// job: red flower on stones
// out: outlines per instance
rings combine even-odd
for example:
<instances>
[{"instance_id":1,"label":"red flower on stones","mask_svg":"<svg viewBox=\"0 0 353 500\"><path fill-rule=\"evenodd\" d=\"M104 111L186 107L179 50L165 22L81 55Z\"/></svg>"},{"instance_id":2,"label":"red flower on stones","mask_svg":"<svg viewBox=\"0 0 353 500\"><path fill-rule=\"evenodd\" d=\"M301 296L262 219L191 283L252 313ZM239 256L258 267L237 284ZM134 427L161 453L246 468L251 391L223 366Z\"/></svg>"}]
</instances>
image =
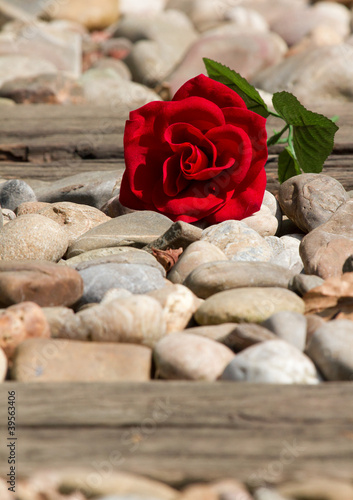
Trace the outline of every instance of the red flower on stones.
<instances>
[{"instance_id":1,"label":"red flower on stones","mask_svg":"<svg viewBox=\"0 0 353 500\"><path fill-rule=\"evenodd\" d=\"M202 220L208 224L214 224L230 219L241 219L249 216L260 209L266 185L265 163L268 157L266 139L265 118L249 110L239 95L226 86L203 75L199 75L185 83L177 92L170 102L155 101L131 112L125 128L124 143L126 167L122 181L119 200L121 204L132 209L158 211L174 221L180 220L191 223Z\"/></svg>"}]
</instances>

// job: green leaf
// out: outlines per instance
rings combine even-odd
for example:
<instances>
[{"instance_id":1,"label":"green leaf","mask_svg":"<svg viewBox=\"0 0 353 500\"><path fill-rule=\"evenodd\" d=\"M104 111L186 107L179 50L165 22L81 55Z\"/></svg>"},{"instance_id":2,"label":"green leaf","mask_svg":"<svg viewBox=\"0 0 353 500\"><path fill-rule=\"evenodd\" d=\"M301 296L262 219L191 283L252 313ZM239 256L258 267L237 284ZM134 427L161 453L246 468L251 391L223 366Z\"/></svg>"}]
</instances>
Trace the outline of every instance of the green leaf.
<instances>
[{"instance_id":1,"label":"green leaf","mask_svg":"<svg viewBox=\"0 0 353 500\"><path fill-rule=\"evenodd\" d=\"M224 84L236 92L244 101L248 109L266 118L270 115L266 104L256 89L250 84L241 75L222 64L207 58L203 58L204 63L209 77L219 82Z\"/></svg>"},{"instance_id":2,"label":"green leaf","mask_svg":"<svg viewBox=\"0 0 353 500\"><path fill-rule=\"evenodd\" d=\"M322 115L308 110L299 102L295 96L287 92L278 92L273 95L273 104L276 110L283 119L289 124L293 126L293 145L297 162L300 169L307 173L312 172L318 173L322 171L323 164L333 149L334 141L334 136L338 128L330 119Z\"/></svg>"},{"instance_id":3,"label":"green leaf","mask_svg":"<svg viewBox=\"0 0 353 500\"><path fill-rule=\"evenodd\" d=\"M291 177L302 173L299 166L289 147L286 147L280 154L278 158L278 174L279 182L282 183Z\"/></svg>"}]
</instances>

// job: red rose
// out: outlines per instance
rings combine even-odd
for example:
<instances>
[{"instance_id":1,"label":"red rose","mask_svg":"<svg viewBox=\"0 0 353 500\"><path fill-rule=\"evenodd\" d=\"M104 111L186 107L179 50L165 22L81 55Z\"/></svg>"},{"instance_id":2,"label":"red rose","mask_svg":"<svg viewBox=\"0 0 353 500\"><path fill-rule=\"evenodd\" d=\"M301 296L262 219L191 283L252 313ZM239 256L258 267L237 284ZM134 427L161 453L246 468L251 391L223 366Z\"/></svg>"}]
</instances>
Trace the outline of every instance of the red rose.
<instances>
[{"instance_id":1,"label":"red rose","mask_svg":"<svg viewBox=\"0 0 353 500\"><path fill-rule=\"evenodd\" d=\"M167 102L155 101L131 112L125 128L124 143L126 167L122 181L119 200L121 204L132 209L158 211L174 221L179 220L191 223L202 220L210 225L230 219L241 219L249 216L260 209L266 184L266 176L264 166L268 156L266 142L267 136L265 127L266 119L248 109L239 95L226 86L203 75L199 75L185 83L177 92L172 100Z\"/></svg>"}]
</instances>

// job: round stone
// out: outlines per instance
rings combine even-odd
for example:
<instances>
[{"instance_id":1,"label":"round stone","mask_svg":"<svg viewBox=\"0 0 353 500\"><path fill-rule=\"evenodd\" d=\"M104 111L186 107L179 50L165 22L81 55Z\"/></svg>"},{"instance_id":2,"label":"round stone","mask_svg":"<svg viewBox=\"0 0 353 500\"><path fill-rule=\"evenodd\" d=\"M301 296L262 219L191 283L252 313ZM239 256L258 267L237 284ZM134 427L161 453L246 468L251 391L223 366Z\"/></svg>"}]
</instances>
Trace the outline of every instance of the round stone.
<instances>
[{"instance_id":1,"label":"round stone","mask_svg":"<svg viewBox=\"0 0 353 500\"><path fill-rule=\"evenodd\" d=\"M315 366L311 360L301 352L293 346L282 340L269 340L249 347L238 354L234 358L225 369L220 380L226 380L243 381L255 383L259 383L292 384L296 383L307 384L318 384L320 380Z\"/></svg>"},{"instance_id":2,"label":"round stone","mask_svg":"<svg viewBox=\"0 0 353 500\"><path fill-rule=\"evenodd\" d=\"M177 380L202 380L213 381L217 379L227 365L233 358L234 354L231 350L219 343L204 337L187 333L178 332L169 334L160 340L156 345L154 349L154 358L158 375L163 378Z\"/></svg>"},{"instance_id":3,"label":"round stone","mask_svg":"<svg viewBox=\"0 0 353 500\"><path fill-rule=\"evenodd\" d=\"M233 220L229 220L215 225L211 226L203 231L201 239L209 242L215 245L222 250L229 259L233 261L259 261L266 262L270 260L272 256L272 249L264 239L254 230L250 228L243 222Z\"/></svg>"},{"instance_id":4,"label":"round stone","mask_svg":"<svg viewBox=\"0 0 353 500\"><path fill-rule=\"evenodd\" d=\"M304 313L305 307L304 301L291 291L284 289L271 287L265 288L238 288L217 293L208 298L196 311L194 316L196 321L201 325L226 323L227 322L237 322L259 323L266 320L274 313L285 310Z\"/></svg>"},{"instance_id":5,"label":"round stone","mask_svg":"<svg viewBox=\"0 0 353 500\"><path fill-rule=\"evenodd\" d=\"M36 196L32 188L23 180L13 179L6 182L2 184L0 191L0 206L11 210L15 210L21 203L32 201L36 201Z\"/></svg>"},{"instance_id":6,"label":"round stone","mask_svg":"<svg viewBox=\"0 0 353 500\"><path fill-rule=\"evenodd\" d=\"M5 260L21 260L25 259L32 260L39 260L58 261L65 253L67 249L69 240L65 231L60 225L44 216L37 214L23 215L7 223L0 231L0 259Z\"/></svg>"},{"instance_id":7,"label":"round stone","mask_svg":"<svg viewBox=\"0 0 353 500\"><path fill-rule=\"evenodd\" d=\"M187 276L184 285L191 289L199 298L207 298L214 294L222 291L236 288L251 287L279 287L288 288L288 283L293 276L292 272L274 264L262 262L241 262L219 261L206 263L199 266Z\"/></svg>"},{"instance_id":8,"label":"round stone","mask_svg":"<svg viewBox=\"0 0 353 500\"><path fill-rule=\"evenodd\" d=\"M128 264L120 263L108 263L104 264L99 264L79 271L84 283L84 292L79 304L100 302L107 291L112 288L121 288L126 289L135 294L143 294L148 292L165 286L165 282L159 270L147 265Z\"/></svg>"}]
</instances>

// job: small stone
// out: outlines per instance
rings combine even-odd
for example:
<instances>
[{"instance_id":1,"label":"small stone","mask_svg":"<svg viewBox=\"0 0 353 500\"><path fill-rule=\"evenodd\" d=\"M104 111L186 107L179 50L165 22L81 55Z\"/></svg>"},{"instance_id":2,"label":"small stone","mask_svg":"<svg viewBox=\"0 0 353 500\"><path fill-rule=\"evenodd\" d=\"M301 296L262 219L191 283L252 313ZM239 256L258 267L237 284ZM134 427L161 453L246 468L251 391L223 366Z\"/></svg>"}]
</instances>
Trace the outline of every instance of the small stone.
<instances>
[{"instance_id":1,"label":"small stone","mask_svg":"<svg viewBox=\"0 0 353 500\"><path fill-rule=\"evenodd\" d=\"M348 42L305 50L301 53L285 58L277 65L258 72L252 80L252 84L259 88L271 93L284 90L292 93L298 98L300 102L309 107L314 102L348 102L352 99L353 87L352 89L353 47Z\"/></svg>"},{"instance_id":2,"label":"small stone","mask_svg":"<svg viewBox=\"0 0 353 500\"><path fill-rule=\"evenodd\" d=\"M284 213L301 229L305 232L309 232L327 221L335 212L340 206L348 200L347 194L343 186L335 179L329 176L321 174L303 174L292 177L280 185L278 196L279 202Z\"/></svg>"},{"instance_id":3,"label":"small stone","mask_svg":"<svg viewBox=\"0 0 353 500\"><path fill-rule=\"evenodd\" d=\"M0 57L0 88L5 83L19 77L29 77L44 74L52 73L56 74L57 70L54 64L46 60L41 59L37 56L15 55L11 54L6 55L2 54ZM7 40L6 45L7 46L11 44ZM0 46L2 45L0 38Z\"/></svg>"},{"instance_id":4,"label":"small stone","mask_svg":"<svg viewBox=\"0 0 353 500\"><path fill-rule=\"evenodd\" d=\"M104 247L129 246L144 247L153 241L162 234L173 224L171 220L163 215L156 212L144 211L138 211L108 221L86 232L71 245L68 250L67 257L70 258L90 250Z\"/></svg>"},{"instance_id":5,"label":"small stone","mask_svg":"<svg viewBox=\"0 0 353 500\"><path fill-rule=\"evenodd\" d=\"M141 295L134 295L130 297L115 299L83 310L76 314L80 322L78 331L79 337L84 338L91 339L96 342L121 342L146 345L152 348L157 341L165 335L166 331L166 326L162 307L158 301L152 297Z\"/></svg>"},{"instance_id":6,"label":"small stone","mask_svg":"<svg viewBox=\"0 0 353 500\"><path fill-rule=\"evenodd\" d=\"M86 332L82 332L84 334L80 338L77 332L81 332L80 326L79 316L74 313L73 309L61 306L56 306L54 307L43 307L42 310L49 325L50 333L50 337L54 339L57 338L79 340L88 340Z\"/></svg>"},{"instance_id":7,"label":"small stone","mask_svg":"<svg viewBox=\"0 0 353 500\"><path fill-rule=\"evenodd\" d=\"M40 212L40 210L51 206L51 204L50 203L35 201L27 201L29 202L24 202L17 206L15 210L15 214L18 216L29 214L36 214Z\"/></svg>"},{"instance_id":8,"label":"small stone","mask_svg":"<svg viewBox=\"0 0 353 500\"><path fill-rule=\"evenodd\" d=\"M0 231L0 260L21 260L25 259L32 260L39 260L58 261L65 253L68 247L69 240L65 231L60 225L44 216L37 214L23 215L7 223Z\"/></svg>"},{"instance_id":9,"label":"small stone","mask_svg":"<svg viewBox=\"0 0 353 500\"><path fill-rule=\"evenodd\" d=\"M325 319L324 319L316 314L306 314L307 325L307 329L306 348L307 350L307 348L315 331L326 323Z\"/></svg>"},{"instance_id":10,"label":"small stone","mask_svg":"<svg viewBox=\"0 0 353 500\"><path fill-rule=\"evenodd\" d=\"M47 202L52 203L64 201L93 206L99 209L113 196L119 194L120 184L124 168L118 169L111 171L100 171L86 172L63 178L43 186L34 189L38 200L42 202ZM90 155L92 146L90 139L86 139L79 142L76 146L84 154Z\"/></svg>"},{"instance_id":11,"label":"small stone","mask_svg":"<svg viewBox=\"0 0 353 500\"><path fill-rule=\"evenodd\" d=\"M148 265L140 264L108 263L103 264L98 264L79 271L84 283L84 291L79 304L93 303L100 302L107 291L112 288L124 288L135 294L143 294L159 288L164 288L165 283L161 273L159 270Z\"/></svg>"},{"instance_id":12,"label":"small stone","mask_svg":"<svg viewBox=\"0 0 353 500\"><path fill-rule=\"evenodd\" d=\"M68 306L74 304L81 296L83 292L83 282L79 273L71 268L58 265L54 263L43 261L0 261L0 306L5 307L25 301L30 301L42 306Z\"/></svg>"},{"instance_id":13,"label":"small stone","mask_svg":"<svg viewBox=\"0 0 353 500\"><path fill-rule=\"evenodd\" d=\"M39 104L39 103L64 105L69 104L81 104L84 102L83 95L83 89L74 78L67 76L62 73L56 74L47 74L23 78L18 78L5 83L0 89L0 95L11 99L17 103L26 104Z\"/></svg>"},{"instance_id":14,"label":"small stone","mask_svg":"<svg viewBox=\"0 0 353 500\"><path fill-rule=\"evenodd\" d=\"M327 380L333 381L342 380L353 380L353 359L352 355L353 343L353 321L343 319L330 321L318 328L313 334L307 348L307 354L313 360Z\"/></svg>"},{"instance_id":15,"label":"small stone","mask_svg":"<svg viewBox=\"0 0 353 500\"><path fill-rule=\"evenodd\" d=\"M217 262L209 262L196 267L187 277L184 282L184 285L191 289L198 297L205 299L216 293L226 290L245 287L279 287L288 288L288 284L294 273L274 264L261 262L241 262L219 261Z\"/></svg>"},{"instance_id":16,"label":"small stone","mask_svg":"<svg viewBox=\"0 0 353 500\"><path fill-rule=\"evenodd\" d=\"M85 252L69 259L65 260L65 264L76 269L82 270L91 266L104 263L113 263L140 264L149 265L159 270L164 278L166 274L164 269L151 254L143 250L127 246L122 247L115 247L101 248Z\"/></svg>"},{"instance_id":17,"label":"small stone","mask_svg":"<svg viewBox=\"0 0 353 500\"><path fill-rule=\"evenodd\" d=\"M104 295L102 300L100 304L102 305L107 303L108 302L114 301L117 299L123 299L131 297L133 294L129 291L125 289L121 288L115 288L108 290Z\"/></svg>"},{"instance_id":18,"label":"small stone","mask_svg":"<svg viewBox=\"0 0 353 500\"><path fill-rule=\"evenodd\" d=\"M50 328L45 316L40 306L32 302L20 302L22 303L11 306L0 312L0 345L10 362L12 360L16 348L20 343L29 338L50 338Z\"/></svg>"},{"instance_id":19,"label":"small stone","mask_svg":"<svg viewBox=\"0 0 353 500\"><path fill-rule=\"evenodd\" d=\"M0 227L12 220L16 219L16 215L12 210L4 208L2 210L1 208L0 223ZM1 225L1 221L2 219L2 223Z\"/></svg>"},{"instance_id":20,"label":"small stone","mask_svg":"<svg viewBox=\"0 0 353 500\"><path fill-rule=\"evenodd\" d=\"M65 19L80 23L90 30L97 30L106 28L118 20L120 12L119 9L119 3L115 0L101 0L98 5L94 0L70 0L70 2L60 2L56 4L54 9L53 6L50 2L44 11L53 19Z\"/></svg>"},{"instance_id":21,"label":"small stone","mask_svg":"<svg viewBox=\"0 0 353 500\"><path fill-rule=\"evenodd\" d=\"M202 232L201 240L207 241L215 245L222 250L231 261L258 261L265 262L271 260L272 254L272 249L264 239L254 230L250 228L243 222L233 220L230 220L211 226Z\"/></svg>"},{"instance_id":22,"label":"small stone","mask_svg":"<svg viewBox=\"0 0 353 500\"><path fill-rule=\"evenodd\" d=\"M174 283L183 283L187 276L200 265L205 263L217 261L228 261L228 260L224 253L216 246L206 241L196 241L189 245L180 257L177 263L176 263L168 274L168 279Z\"/></svg>"},{"instance_id":23,"label":"small stone","mask_svg":"<svg viewBox=\"0 0 353 500\"><path fill-rule=\"evenodd\" d=\"M269 208L272 215L276 217L278 221L279 226L281 226L282 220L282 211L279 203L275 196L270 192L266 190L265 191L262 206L265 206Z\"/></svg>"},{"instance_id":24,"label":"small stone","mask_svg":"<svg viewBox=\"0 0 353 500\"><path fill-rule=\"evenodd\" d=\"M297 274L290 280L289 285L289 289L294 292L300 296L302 296L310 290L319 286L323 284L324 280L318 276L313 275Z\"/></svg>"},{"instance_id":25,"label":"small stone","mask_svg":"<svg viewBox=\"0 0 353 500\"><path fill-rule=\"evenodd\" d=\"M218 324L228 322L235 322L260 323L268 318L273 314L280 311L291 311L304 313L305 305L302 299L292 292L286 289L270 287L266 288L252 287L247 288L238 288L217 293L208 298L198 309L194 315L196 322L202 325Z\"/></svg>"},{"instance_id":26,"label":"small stone","mask_svg":"<svg viewBox=\"0 0 353 500\"><path fill-rule=\"evenodd\" d=\"M314 365L311 360L300 351L293 346L282 340L269 340L249 347L238 354L234 358L225 369L220 380L228 380L258 383L292 384L296 383L307 384L319 384L319 379L318 374Z\"/></svg>"},{"instance_id":27,"label":"small stone","mask_svg":"<svg viewBox=\"0 0 353 500\"><path fill-rule=\"evenodd\" d=\"M223 339L227 337L237 326L235 323L222 323L224 324L214 325L199 326L188 328L183 333L188 333L208 338L212 340L219 341L223 343Z\"/></svg>"},{"instance_id":28,"label":"small stone","mask_svg":"<svg viewBox=\"0 0 353 500\"><path fill-rule=\"evenodd\" d=\"M93 250L67 260L65 263L73 267L78 271L82 271L91 267L104 264L123 264L146 265L158 269L162 276L165 277L166 273L164 267L158 262L154 256L143 250L131 247L113 247L106 249L101 249ZM86 254L90 254L86 260L79 261L80 256L86 256ZM114 252L99 252L102 250L117 250ZM74 263L74 259L78 260ZM89 258L95 256L95 258Z\"/></svg>"},{"instance_id":29,"label":"small stone","mask_svg":"<svg viewBox=\"0 0 353 500\"><path fill-rule=\"evenodd\" d=\"M185 250L191 244L200 240L202 233L201 229L185 222L181 221L177 221L170 226L165 233L145 247L144 250L148 251L152 251L152 247L153 248L161 250L165 250L168 248L172 248L176 249L180 247Z\"/></svg>"},{"instance_id":30,"label":"small stone","mask_svg":"<svg viewBox=\"0 0 353 500\"><path fill-rule=\"evenodd\" d=\"M339 207L326 223L322 224L304 237L300 245L300 254L304 264L304 269L306 274L315 274L325 279L342 274L343 265L347 258L353 254L353 230L351 222L353 213L353 201L348 201Z\"/></svg>"},{"instance_id":31,"label":"small stone","mask_svg":"<svg viewBox=\"0 0 353 500\"><path fill-rule=\"evenodd\" d=\"M63 227L69 238L69 244L71 244L80 236L91 229L101 224L110 220L111 219L98 209L87 205L77 204L70 202L58 202L50 205L39 210L39 214L49 218L53 220Z\"/></svg>"},{"instance_id":32,"label":"small stone","mask_svg":"<svg viewBox=\"0 0 353 500\"><path fill-rule=\"evenodd\" d=\"M143 500L149 500L148 496L155 500L176 500L179 492L164 483L145 477L135 474L113 470L108 474L105 475L104 481L98 481L94 482L88 480L87 470L69 470L62 472L58 489L68 494L73 494L82 491L87 498L96 498L97 500L104 495L126 495L127 491L131 495L138 495L142 496ZM174 405L168 401L161 411L159 401L154 401L151 407L154 414L156 423L164 422L174 411ZM117 457L121 457L118 453Z\"/></svg>"},{"instance_id":33,"label":"small stone","mask_svg":"<svg viewBox=\"0 0 353 500\"><path fill-rule=\"evenodd\" d=\"M283 244L284 248L289 260L288 267L290 270L296 273L300 273L303 269L303 262L301 258L299 248L300 248L300 244L304 236L303 234L286 234L288 235L281 236L280 239Z\"/></svg>"},{"instance_id":34,"label":"small stone","mask_svg":"<svg viewBox=\"0 0 353 500\"><path fill-rule=\"evenodd\" d=\"M95 105L106 106L114 106L115 111L123 116L127 115L130 110L144 105L152 101L162 100L156 92L144 85L124 79L114 70L110 68L104 69L90 69L84 73L80 80L80 84L82 85L84 94L85 102Z\"/></svg>"},{"instance_id":35,"label":"small stone","mask_svg":"<svg viewBox=\"0 0 353 500\"><path fill-rule=\"evenodd\" d=\"M242 32L236 32L233 27L233 32L221 34L215 33L205 34L193 43L185 55L182 61L170 75L167 80L172 95L188 80L205 71L202 59L206 53L208 58L216 60L229 67L235 68L244 78L252 80L257 73L261 72L268 67L272 68L280 63L287 49L286 45L282 38L275 34L270 32L264 33ZM259 84L258 88L263 88Z\"/></svg>"},{"instance_id":36,"label":"small stone","mask_svg":"<svg viewBox=\"0 0 353 500\"><path fill-rule=\"evenodd\" d=\"M263 237L268 236L272 236L276 234L279 226L277 218L271 214L271 210L265 205L263 205L260 210L249 217L242 219L243 224L244 222L247 226L254 230Z\"/></svg>"},{"instance_id":37,"label":"small stone","mask_svg":"<svg viewBox=\"0 0 353 500\"><path fill-rule=\"evenodd\" d=\"M329 500L351 500L353 497L353 488L352 483L348 480L340 479L337 474L336 478L332 477L326 478L324 477L304 479L296 481L283 483L277 487L279 492L285 496L285 498L314 500L318 499Z\"/></svg>"},{"instance_id":38,"label":"small stone","mask_svg":"<svg viewBox=\"0 0 353 500\"><path fill-rule=\"evenodd\" d=\"M36 197L34 192L32 189L25 181L15 179L7 181L1 185L0 192L0 203L1 207L14 211L18 205L24 202L32 201L36 201Z\"/></svg>"},{"instance_id":39,"label":"small stone","mask_svg":"<svg viewBox=\"0 0 353 500\"><path fill-rule=\"evenodd\" d=\"M162 378L174 380L201 380L212 381L216 380L223 371L225 367L234 357L234 353L229 349L221 344L207 338L182 332L168 334L155 345L154 352L154 358L156 366L157 374Z\"/></svg>"},{"instance_id":40,"label":"small stone","mask_svg":"<svg viewBox=\"0 0 353 500\"><path fill-rule=\"evenodd\" d=\"M144 15L135 15L125 16L123 20L118 25L114 35L127 38L134 42L131 52L125 60L131 71L135 81L144 83L150 87L155 87L155 85L164 81L168 75L183 58L186 51L198 38L193 25L189 18L181 11L168 9L160 13L156 13L153 17ZM183 37L180 37L180 33L183 33Z\"/></svg>"},{"instance_id":41,"label":"small stone","mask_svg":"<svg viewBox=\"0 0 353 500\"><path fill-rule=\"evenodd\" d=\"M160 303L163 308L163 315L166 325L166 333L176 332L185 329L199 306L201 301L186 287L180 284L175 284L165 289L163 288L149 292L148 295L154 298Z\"/></svg>"},{"instance_id":42,"label":"small stone","mask_svg":"<svg viewBox=\"0 0 353 500\"><path fill-rule=\"evenodd\" d=\"M121 382L125 381L134 382L144 382L150 380L151 360L151 350L145 346L124 344L82 342L73 340L55 339L29 339L20 344L17 349L11 371L11 379L21 382Z\"/></svg>"},{"instance_id":43,"label":"small stone","mask_svg":"<svg viewBox=\"0 0 353 500\"><path fill-rule=\"evenodd\" d=\"M304 315L290 311L281 311L274 314L262 323L262 326L273 332L276 336L294 346L301 351L304 351L306 343L307 329L307 322Z\"/></svg>"},{"instance_id":44,"label":"small stone","mask_svg":"<svg viewBox=\"0 0 353 500\"><path fill-rule=\"evenodd\" d=\"M0 98L0 107L2 106L7 107L11 106L15 106L16 104L12 99L4 98Z\"/></svg>"},{"instance_id":45,"label":"small stone","mask_svg":"<svg viewBox=\"0 0 353 500\"><path fill-rule=\"evenodd\" d=\"M276 335L271 332L267 327L256 324L248 323L250 324L243 324L237 325L233 323L233 329L228 335L218 340L235 352L239 352L251 346L264 341L277 339Z\"/></svg>"}]
</instances>

